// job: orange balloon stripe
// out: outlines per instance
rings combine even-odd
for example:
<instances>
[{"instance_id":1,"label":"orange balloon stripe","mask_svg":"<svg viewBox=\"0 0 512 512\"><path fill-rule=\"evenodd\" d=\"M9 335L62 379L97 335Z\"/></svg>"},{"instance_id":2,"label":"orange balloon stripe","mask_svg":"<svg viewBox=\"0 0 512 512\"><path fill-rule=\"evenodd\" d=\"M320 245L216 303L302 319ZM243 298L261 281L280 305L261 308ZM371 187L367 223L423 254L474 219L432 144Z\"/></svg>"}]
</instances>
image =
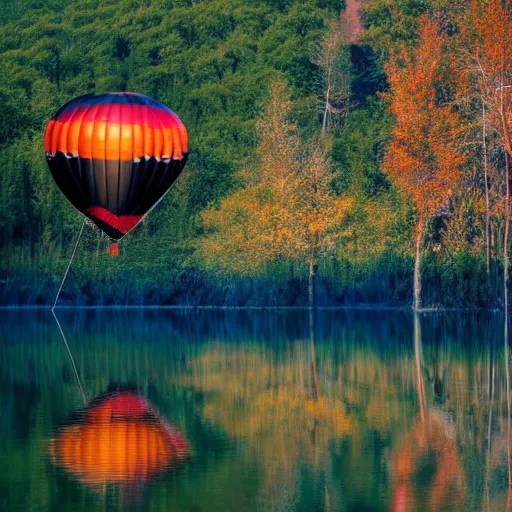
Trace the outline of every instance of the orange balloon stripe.
<instances>
[{"instance_id":1,"label":"orange balloon stripe","mask_svg":"<svg viewBox=\"0 0 512 512\"><path fill-rule=\"evenodd\" d=\"M78 143L80 135L81 125L82 127L82 121L86 113L86 109L77 109L76 113L72 120L75 122L71 122L68 131L68 136L66 141L66 145L69 153L74 154L78 154Z\"/></svg>"},{"instance_id":2,"label":"orange balloon stripe","mask_svg":"<svg viewBox=\"0 0 512 512\"><path fill-rule=\"evenodd\" d=\"M134 139L133 119L132 112L128 105L124 104L121 104L120 113L121 117L120 136L120 141L119 152L121 157L122 151L126 151L125 147L126 148L130 148L131 152L129 159L133 160L134 156L134 144L133 137ZM122 159L128 159L127 157Z\"/></svg>"},{"instance_id":3,"label":"orange balloon stripe","mask_svg":"<svg viewBox=\"0 0 512 512\"><path fill-rule=\"evenodd\" d=\"M49 121L45 134L44 145L47 155L53 155L59 151L71 156L104 160L136 160L140 158L172 159L179 160L183 158L183 153L188 153L188 137L186 129L182 122L172 111L155 108L145 105L133 105L125 103L111 102L76 107L66 111Z\"/></svg>"},{"instance_id":4,"label":"orange balloon stripe","mask_svg":"<svg viewBox=\"0 0 512 512\"><path fill-rule=\"evenodd\" d=\"M150 424L139 422L124 422L93 425L85 425L78 428L66 428L55 440L57 458L67 470L75 474L82 480L92 483L102 483L110 481L127 481L135 477L145 480L157 472L167 468L173 462L179 460L179 456L167 435L164 428L159 425Z\"/></svg>"},{"instance_id":5,"label":"orange balloon stripe","mask_svg":"<svg viewBox=\"0 0 512 512\"><path fill-rule=\"evenodd\" d=\"M49 124L45 137L45 149L48 154L53 156L58 151L76 157L112 160L134 160L140 158L173 159L178 160L182 159L188 148L187 140L183 138L182 134L176 126L157 128L150 128L144 125L136 124L115 124L97 120L78 119L68 123L63 123L56 121Z\"/></svg>"},{"instance_id":6,"label":"orange balloon stripe","mask_svg":"<svg viewBox=\"0 0 512 512\"><path fill-rule=\"evenodd\" d=\"M138 158L134 155L144 155L144 127L139 124L131 124L133 136L132 141L133 146L132 147L133 152L132 159Z\"/></svg>"},{"instance_id":7,"label":"orange balloon stripe","mask_svg":"<svg viewBox=\"0 0 512 512\"><path fill-rule=\"evenodd\" d=\"M163 156L163 138L158 118L151 109L150 112L151 116L153 119L153 123L155 127L153 130L154 144L154 150L153 155L155 156L159 155Z\"/></svg>"},{"instance_id":8,"label":"orange balloon stripe","mask_svg":"<svg viewBox=\"0 0 512 512\"><path fill-rule=\"evenodd\" d=\"M91 150L93 137L94 119L96 113L100 105L95 105L88 109L83 118L81 127L78 134L78 155L82 154L87 155L91 155ZM90 156L85 158L91 158Z\"/></svg>"},{"instance_id":9,"label":"orange balloon stripe","mask_svg":"<svg viewBox=\"0 0 512 512\"><path fill-rule=\"evenodd\" d=\"M55 154L57 146L58 146L58 138L62 124L57 122L53 125L51 140L51 154Z\"/></svg>"},{"instance_id":10,"label":"orange balloon stripe","mask_svg":"<svg viewBox=\"0 0 512 512\"><path fill-rule=\"evenodd\" d=\"M182 150L184 153L188 153L188 135L187 131L185 127L181 122L178 126L179 135L179 139L181 142L181 146Z\"/></svg>"},{"instance_id":11,"label":"orange balloon stripe","mask_svg":"<svg viewBox=\"0 0 512 512\"><path fill-rule=\"evenodd\" d=\"M171 158L173 145L172 144L172 133L170 128L168 127L163 127L162 129L163 141L163 146L164 150L163 154L163 158Z\"/></svg>"},{"instance_id":12,"label":"orange balloon stripe","mask_svg":"<svg viewBox=\"0 0 512 512\"><path fill-rule=\"evenodd\" d=\"M120 155L121 137L121 123L112 123L107 120L105 127L105 160L119 160ZM120 118L121 105L118 103L108 105L108 119L111 115L117 118ZM121 158L121 160L128 160L131 158Z\"/></svg>"},{"instance_id":13,"label":"orange balloon stripe","mask_svg":"<svg viewBox=\"0 0 512 512\"><path fill-rule=\"evenodd\" d=\"M179 159L183 158L183 143L181 139L180 134L175 124L172 127L172 134L174 149L175 154L177 155L176 158Z\"/></svg>"},{"instance_id":14,"label":"orange balloon stripe","mask_svg":"<svg viewBox=\"0 0 512 512\"><path fill-rule=\"evenodd\" d=\"M44 148L46 153L50 153L51 151L51 141L53 129L55 122L52 118L48 124L45 132L44 139Z\"/></svg>"}]
</instances>

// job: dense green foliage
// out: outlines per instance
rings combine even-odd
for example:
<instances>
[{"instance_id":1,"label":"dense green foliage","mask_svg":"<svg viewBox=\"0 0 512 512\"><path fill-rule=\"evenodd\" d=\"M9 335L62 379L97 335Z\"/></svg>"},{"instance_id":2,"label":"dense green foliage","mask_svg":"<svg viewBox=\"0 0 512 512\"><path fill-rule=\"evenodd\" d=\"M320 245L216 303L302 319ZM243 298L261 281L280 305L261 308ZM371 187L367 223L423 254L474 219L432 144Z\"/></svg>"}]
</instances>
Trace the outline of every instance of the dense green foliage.
<instances>
[{"instance_id":1,"label":"dense green foliage","mask_svg":"<svg viewBox=\"0 0 512 512\"><path fill-rule=\"evenodd\" d=\"M4 72L0 86L1 111L0 136L0 303L50 303L67 262L80 217L55 186L45 163L42 140L45 123L62 104L80 94L130 90L155 97L178 113L189 130L191 150L190 164L174 190L121 244L119 259L105 255L106 238L97 228L87 225L79 253L63 297L81 303L144 303L240 305L299 305L305 303L304 270L280 261L252 279L206 273L195 251L204 233L200 213L219 204L221 199L241 185L239 170L250 168L258 142L255 127L274 80L285 79L290 87L295 120L302 132L310 134L321 127L321 75L311 56L329 21L344 9L344 0L105 0L31 0L23 3L7 0L0 7L0 51ZM342 245L320 263L320 303L386 302L403 304L410 300L412 215L410 207L398 196L380 169L392 122L378 93L387 87L382 65L395 42L414 39L417 17L433 5L427 2L373 0L364 5L368 44L351 45L352 107L346 118L333 130L334 190L339 194L350 193L357 201ZM463 284L479 289L473 293L450 285L450 294L439 293L439 274L450 273L444 261L426 262L425 303L489 306L495 296L486 280L480 258L462 255L449 263L458 269L467 268L470 279Z\"/></svg>"}]
</instances>

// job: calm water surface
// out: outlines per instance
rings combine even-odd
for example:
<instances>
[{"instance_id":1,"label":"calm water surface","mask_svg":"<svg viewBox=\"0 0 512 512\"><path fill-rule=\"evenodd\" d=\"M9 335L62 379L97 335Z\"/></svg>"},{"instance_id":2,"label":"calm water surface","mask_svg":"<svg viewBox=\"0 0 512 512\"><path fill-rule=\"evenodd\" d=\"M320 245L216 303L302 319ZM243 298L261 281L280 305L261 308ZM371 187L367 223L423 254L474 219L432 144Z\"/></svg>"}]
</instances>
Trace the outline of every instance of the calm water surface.
<instances>
[{"instance_id":1,"label":"calm water surface","mask_svg":"<svg viewBox=\"0 0 512 512\"><path fill-rule=\"evenodd\" d=\"M412 314L391 312L320 312L315 320L305 312L59 310L58 315L76 366L76 373L55 321L48 311L0 311L0 510L185 510L189 511L296 510L506 510L509 498L510 408L509 352L504 340L503 319L498 315L430 315L415 319Z\"/></svg>"}]
</instances>

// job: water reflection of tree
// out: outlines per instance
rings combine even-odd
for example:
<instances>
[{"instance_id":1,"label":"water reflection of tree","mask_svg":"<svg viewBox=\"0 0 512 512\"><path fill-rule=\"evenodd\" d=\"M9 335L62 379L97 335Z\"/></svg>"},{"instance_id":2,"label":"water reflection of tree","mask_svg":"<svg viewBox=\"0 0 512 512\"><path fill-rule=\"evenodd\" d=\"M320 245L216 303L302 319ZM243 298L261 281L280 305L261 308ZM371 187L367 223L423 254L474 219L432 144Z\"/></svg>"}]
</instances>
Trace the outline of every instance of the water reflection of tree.
<instances>
[{"instance_id":1,"label":"water reflection of tree","mask_svg":"<svg viewBox=\"0 0 512 512\"><path fill-rule=\"evenodd\" d=\"M346 354L340 368L333 368L333 358L317 359L315 319L312 315L309 339L290 343L286 354L275 354L261 347L214 342L199 356L187 360L188 371L178 377L180 385L191 386L205 397L204 418L225 431L231 439L247 442L244 456L248 463L260 462L263 473L263 485L260 498L272 508L282 505L284 489L293 494L286 499L296 500L301 492L301 473L311 470L310 478L318 483L323 490L321 506L334 510L371 495L372 480L368 477L380 463L367 449L369 426L387 436L391 427L409 406L403 400L408 391L402 388L401 375L412 377L411 369L398 365L390 367L380 364L374 354L365 351L354 358ZM334 470L332 452L346 449L335 444L348 440L350 447L348 453L351 469L355 474L366 475L365 482L351 479L350 473L343 475Z\"/></svg>"},{"instance_id":2,"label":"water reflection of tree","mask_svg":"<svg viewBox=\"0 0 512 512\"><path fill-rule=\"evenodd\" d=\"M125 315L105 322L87 317L76 325L66 325L73 332L72 350L91 396L102 392L111 380L134 382L148 400L167 418L172 418L189 439L197 457L196 472L179 476L182 480L160 482L151 488L150 501L155 509L170 503L190 504L190 492L206 511L213 501L226 509L241 508L257 495L262 506L313 503L320 509L389 508L394 490L394 457L420 417L416 363L410 340L410 324L381 316L374 318L362 314L323 316L320 312L314 350L321 398L315 400L310 332L304 327L306 316L286 322L284 316L267 317L237 313L244 322L240 325L229 314L205 316L197 327L198 315L188 315L178 323L172 315L133 321ZM503 324L492 318L483 321L449 315L423 316L422 371L427 406L439 408L456 436L458 462L466 476L468 509L483 509L485 480L488 473L488 509L505 510L508 491L507 462L507 388L503 342ZM22 320L5 333L6 340L0 347L1 400L4 421L0 423L0 453L5 454L5 468L0 470L0 485L7 489L6 502L21 505L31 502L46 508L64 498L55 492L55 477L48 467L29 479L27 467L39 467L49 430L80 405L69 361L52 323L50 333L30 325L30 332L20 328ZM38 390L31 402L16 410L10 406L8 391L21 388ZM14 480L28 489L23 498L8 486ZM69 495L68 502L81 501Z\"/></svg>"},{"instance_id":3,"label":"water reflection of tree","mask_svg":"<svg viewBox=\"0 0 512 512\"><path fill-rule=\"evenodd\" d=\"M273 510L287 503L292 506L299 497L293 493L301 481L301 474L306 467L312 468L314 480L325 480L325 502L332 501L333 492L329 492L329 459L325 456L332 440L346 436L354 429L342 399L323 392L317 360L314 311L312 312L309 339L288 344L287 357L281 358L260 347L244 348L215 343L201 356L188 361L189 374L179 376L180 383L201 390L207 397L203 413L206 419L223 428L230 438L249 441L243 455L248 464L258 459L263 468L263 489L259 498Z\"/></svg>"},{"instance_id":4,"label":"water reflection of tree","mask_svg":"<svg viewBox=\"0 0 512 512\"><path fill-rule=\"evenodd\" d=\"M512 440L511 421L511 402L509 325L508 314L505 314L503 324L503 352L497 351L491 345L488 369L489 389L489 400L487 404L486 446L484 488L484 497L483 510L512 510L512 491L511 444ZM501 352L503 356L503 360L499 357Z\"/></svg>"},{"instance_id":5,"label":"water reflection of tree","mask_svg":"<svg viewBox=\"0 0 512 512\"><path fill-rule=\"evenodd\" d=\"M454 425L446 412L436 405L430 405L425 388L421 323L420 314L414 312L414 353L416 373L416 386L419 408L419 417L405 437L395 454L393 464L394 493L392 506L395 511L418 510L425 506L428 510L461 510L465 508L466 496L466 477L459 456Z\"/></svg>"},{"instance_id":6,"label":"water reflection of tree","mask_svg":"<svg viewBox=\"0 0 512 512\"><path fill-rule=\"evenodd\" d=\"M405 492L421 506L427 498L432 509L450 509L471 504L470 508L482 506L487 441L487 433L491 381L486 370L497 362L490 362L489 347L468 354L464 345L455 350L450 344L428 345L425 359L419 323L416 322L415 348L413 358L401 349L396 353L378 353L375 348L360 342L335 344L327 342L316 343L315 330L311 330L309 338L288 343L286 351L278 352L257 344L209 341L198 354L187 358L187 372L181 372L177 378L179 385L193 388L204 397L203 417L236 441L243 442L245 460L259 463L263 474L263 488L259 497L267 503L279 503L281 489L295 489L296 497L301 491L301 471L311 467L312 477L324 490L322 506L333 509L358 505L362 495L374 498L376 503L384 498L392 503ZM498 503L497 483L504 463L503 450L496 445L497 452L489 467L491 501ZM501 379L501 390L494 398L496 429L506 427L506 403L505 380ZM387 470L383 470L386 459L392 462ZM390 448L379 451L379 443ZM391 478L389 489L383 482ZM384 456L390 449L391 457Z\"/></svg>"}]
</instances>

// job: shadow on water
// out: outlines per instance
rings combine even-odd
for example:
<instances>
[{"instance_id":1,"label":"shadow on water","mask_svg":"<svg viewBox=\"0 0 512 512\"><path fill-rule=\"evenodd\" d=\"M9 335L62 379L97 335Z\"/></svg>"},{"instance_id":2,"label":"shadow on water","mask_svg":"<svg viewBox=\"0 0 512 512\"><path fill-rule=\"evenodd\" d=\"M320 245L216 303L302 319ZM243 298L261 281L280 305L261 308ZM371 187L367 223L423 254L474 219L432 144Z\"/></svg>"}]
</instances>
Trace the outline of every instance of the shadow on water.
<instances>
[{"instance_id":1,"label":"shadow on water","mask_svg":"<svg viewBox=\"0 0 512 512\"><path fill-rule=\"evenodd\" d=\"M457 314L415 315L406 312L374 311L256 311L60 310L58 316L84 390L85 407L67 349L49 311L0 311L0 457L5 463L0 469L0 507L4 510L16 509L87 510L94 508L229 510L413 510L428 506L429 510L504 510L509 499L510 417L509 351L501 315Z\"/></svg>"}]
</instances>

